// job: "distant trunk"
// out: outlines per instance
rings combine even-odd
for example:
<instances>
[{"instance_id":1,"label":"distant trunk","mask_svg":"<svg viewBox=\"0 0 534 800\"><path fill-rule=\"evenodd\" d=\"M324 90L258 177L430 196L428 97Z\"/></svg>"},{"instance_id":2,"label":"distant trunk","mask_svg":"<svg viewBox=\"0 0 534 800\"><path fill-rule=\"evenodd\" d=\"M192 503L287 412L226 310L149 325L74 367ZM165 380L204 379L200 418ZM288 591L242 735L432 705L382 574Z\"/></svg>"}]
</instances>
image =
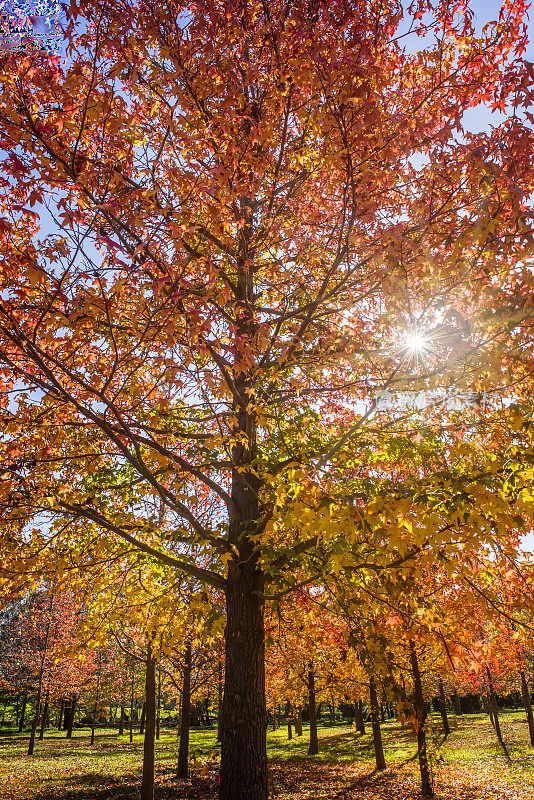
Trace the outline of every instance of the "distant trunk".
<instances>
[{"instance_id":1,"label":"distant trunk","mask_svg":"<svg viewBox=\"0 0 534 800\"><path fill-rule=\"evenodd\" d=\"M33 755L34 749L36 732L40 716L41 706L42 682L41 680L38 690L35 703L35 714L31 729L29 744L27 754L29 756Z\"/></svg>"},{"instance_id":2,"label":"distant trunk","mask_svg":"<svg viewBox=\"0 0 534 800\"><path fill-rule=\"evenodd\" d=\"M335 717L335 701L334 697L331 697L331 700L329 704L330 715L330 719L331 725L335 725L336 720Z\"/></svg>"},{"instance_id":3,"label":"distant trunk","mask_svg":"<svg viewBox=\"0 0 534 800\"><path fill-rule=\"evenodd\" d=\"M189 640L185 645L184 658L183 687L182 694L180 732L180 739L178 759L178 768L177 773L179 778L188 778L189 772L188 764L190 721L191 693L192 646Z\"/></svg>"},{"instance_id":4,"label":"distant trunk","mask_svg":"<svg viewBox=\"0 0 534 800\"><path fill-rule=\"evenodd\" d=\"M76 694L72 693L69 703L67 723L67 734L66 738L71 740L73 731L75 717L76 707L76 700L77 702ZM65 710L65 716L68 712Z\"/></svg>"},{"instance_id":5,"label":"distant trunk","mask_svg":"<svg viewBox=\"0 0 534 800\"><path fill-rule=\"evenodd\" d=\"M531 746L534 746L534 719L528 684L525 673L523 670L520 672L522 697L528 723Z\"/></svg>"},{"instance_id":6,"label":"distant trunk","mask_svg":"<svg viewBox=\"0 0 534 800\"><path fill-rule=\"evenodd\" d=\"M210 705L209 694L205 699L205 722L206 726L210 726L211 722L209 710L209 703Z\"/></svg>"},{"instance_id":7,"label":"distant trunk","mask_svg":"<svg viewBox=\"0 0 534 800\"><path fill-rule=\"evenodd\" d=\"M315 689L315 675L313 662L310 661L308 665L308 697L309 711L310 733L310 740L308 754L311 755L316 755L319 751L317 724L317 715Z\"/></svg>"},{"instance_id":8,"label":"distant trunk","mask_svg":"<svg viewBox=\"0 0 534 800\"><path fill-rule=\"evenodd\" d=\"M372 726L373 740L375 755L376 767L378 771L386 770L386 765L383 747L380 724L379 715L378 701L375 681L373 676L370 676L369 682L370 704L370 713Z\"/></svg>"},{"instance_id":9,"label":"distant trunk","mask_svg":"<svg viewBox=\"0 0 534 800\"><path fill-rule=\"evenodd\" d=\"M295 732L297 736L302 736L303 734L302 723L302 708L299 706L295 720Z\"/></svg>"},{"instance_id":10,"label":"distant trunk","mask_svg":"<svg viewBox=\"0 0 534 800\"><path fill-rule=\"evenodd\" d=\"M445 737L450 734L450 727L447 714L446 701L443 680L439 677L439 705Z\"/></svg>"},{"instance_id":11,"label":"distant trunk","mask_svg":"<svg viewBox=\"0 0 534 800\"><path fill-rule=\"evenodd\" d=\"M217 731L217 741L221 741L222 735L222 717L223 695L223 669L222 658L219 653L218 660L218 682L217 686L218 690L218 708Z\"/></svg>"},{"instance_id":12,"label":"distant trunk","mask_svg":"<svg viewBox=\"0 0 534 800\"><path fill-rule=\"evenodd\" d=\"M363 715L363 702L361 699L355 703L355 722L356 728L360 735L365 735L365 725Z\"/></svg>"},{"instance_id":13,"label":"distant trunk","mask_svg":"<svg viewBox=\"0 0 534 800\"><path fill-rule=\"evenodd\" d=\"M292 727L291 708L291 704L289 700L286 700L285 713L287 725L287 739L292 741Z\"/></svg>"},{"instance_id":14,"label":"distant trunk","mask_svg":"<svg viewBox=\"0 0 534 800\"><path fill-rule=\"evenodd\" d=\"M22 696L21 713L19 723L18 732L22 734L25 719L25 715L27 703L27 694L25 691Z\"/></svg>"},{"instance_id":15,"label":"distant trunk","mask_svg":"<svg viewBox=\"0 0 534 800\"><path fill-rule=\"evenodd\" d=\"M124 704L121 704L120 709L119 728L119 732L118 730L119 736L120 736L124 735L125 719L125 711Z\"/></svg>"},{"instance_id":16,"label":"distant trunk","mask_svg":"<svg viewBox=\"0 0 534 800\"><path fill-rule=\"evenodd\" d=\"M161 714L161 668L158 668L158 687L157 708L156 731L156 739L159 740L160 738Z\"/></svg>"},{"instance_id":17,"label":"distant trunk","mask_svg":"<svg viewBox=\"0 0 534 800\"><path fill-rule=\"evenodd\" d=\"M91 746L94 746L95 736L96 718L97 714L99 697L100 680L101 672L101 667L99 664L99 668L97 680L96 694L92 718L91 742Z\"/></svg>"},{"instance_id":18,"label":"distant trunk","mask_svg":"<svg viewBox=\"0 0 534 800\"><path fill-rule=\"evenodd\" d=\"M156 660L154 656L152 641L148 641L146 662L144 718L145 730L143 752L143 772L141 794L142 800L154 800L155 756L156 703Z\"/></svg>"},{"instance_id":19,"label":"distant trunk","mask_svg":"<svg viewBox=\"0 0 534 800\"><path fill-rule=\"evenodd\" d=\"M57 726L57 730L61 732L63 721L64 707L65 703L64 698L61 698Z\"/></svg>"},{"instance_id":20,"label":"distant trunk","mask_svg":"<svg viewBox=\"0 0 534 800\"><path fill-rule=\"evenodd\" d=\"M413 701L416 716L418 748L418 753L421 781L421 791L422 797L429 798L434 798L434 793L428 760L425 725L427 717L427 710L422 688L421 678L415 646L411 639L409 643L414 686Z\"/></svg>"},{"instance_id":21,"label":"distant trunk","mask_svg":"<svg viewBox=\"0 0 534 800\"><path fill-rule=\"evenodd\" d=\"M496 694L494 690L491 674L488 667L486 667L486 671L488 680L489 696L490 707L493 717L493 722L498 740L502 744L503 742L498 713L497 700Z\"/></svg>"},{"instance_id":22,"label":"distant trunk","mask_svg":"<svg viewBox=\"0 0 534 800\"><path fill-rule=\"evenodd\" d=\"M461 705L460 698L457 691L455 690L452 697L453 697L453 703L456 716L458 716L462 715Z\"/></svg>"},{"instance_id":23,"label":"distant trunk","mask_svg":"<svg viewBox=\"0 0 534 800\"><path fill-rule=\"evenodd\" d=\"M47 719L49 711L49 690L47 690L45 697L44 707L43 709L42 720L39 737L41 741L44 739L44 734L47 723Z\"/></svg>"},{"instance_id":24,"label":"distant trunk","mask_svg":"<svg viewBox=\"0 0 534 800\"><path fill-rule=\"evenodd\" d=\"M131 690L130 707L130 726L129 735L130 743L134 742L133 741L133 735L134 713L134 690L135 674L134 663L132 660Z\"/></svg>"},{"instance_id":25,"label":"distant trunk","mask_svg":"<svg viewBox=\"0 0 534 800\"><path fill-rule=\"evenodd\" d=\"M143 703L141 712L140 723L140 727L139 732L141 735L144 734L145 726L146 704L146 699Z\"/></svg>"}]
</instances>

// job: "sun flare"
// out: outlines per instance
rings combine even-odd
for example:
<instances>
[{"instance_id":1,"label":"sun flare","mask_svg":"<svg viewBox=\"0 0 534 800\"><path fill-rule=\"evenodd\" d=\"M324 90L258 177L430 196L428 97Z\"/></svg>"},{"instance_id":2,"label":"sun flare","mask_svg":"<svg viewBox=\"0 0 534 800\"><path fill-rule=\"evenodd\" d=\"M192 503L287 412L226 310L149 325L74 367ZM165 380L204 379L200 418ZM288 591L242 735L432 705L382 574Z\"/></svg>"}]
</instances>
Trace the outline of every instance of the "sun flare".
<instances>
[{"instance_id":1,"label":"sun flare","mask_svg":"<svg viewBox=\"0 0 534 800\"><path fill-rule=\"evenodd\" d=\"M408 335L406 339L406 347L411 353L415 353L424 351L428 346L428 341L421 333L415 332Z\"/></svg>"}]
</instances>

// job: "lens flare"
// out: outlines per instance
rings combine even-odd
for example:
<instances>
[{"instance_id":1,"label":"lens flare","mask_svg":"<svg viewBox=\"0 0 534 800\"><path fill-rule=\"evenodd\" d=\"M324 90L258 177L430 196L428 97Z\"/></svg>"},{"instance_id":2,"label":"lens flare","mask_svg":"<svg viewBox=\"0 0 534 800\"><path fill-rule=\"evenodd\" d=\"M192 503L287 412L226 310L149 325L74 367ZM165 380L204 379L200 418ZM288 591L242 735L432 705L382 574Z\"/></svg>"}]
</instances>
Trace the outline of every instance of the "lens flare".
<instances>
[{"instance_id":1,"label":"lens flare","mask_svg":"<svg viewBox=\"0 0 534 800\"><path fill-rule=\"evenodd\" d=\"M423 352L428 346L428 341L422 334L415 332L416 333L411 333L407 336L405 344L407 349L412 353Z\"/></svg>"}]
</instances>

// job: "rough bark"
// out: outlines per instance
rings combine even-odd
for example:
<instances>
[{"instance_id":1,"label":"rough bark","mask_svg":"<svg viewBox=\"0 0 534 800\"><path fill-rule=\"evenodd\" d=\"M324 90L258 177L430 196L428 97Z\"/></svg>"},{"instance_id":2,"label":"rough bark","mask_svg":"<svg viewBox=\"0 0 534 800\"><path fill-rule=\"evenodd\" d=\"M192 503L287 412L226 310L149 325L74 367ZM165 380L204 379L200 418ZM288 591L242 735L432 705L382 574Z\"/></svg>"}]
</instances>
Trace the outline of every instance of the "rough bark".
<instances>
[{"instance_id":1,"label":"rough bark","mask_svg":"<svg viewBox=\"0 0 534 800\"><path fill-rule=\"evenodd\" d=\"M223 706L223 717L220 784L220 800L266 800L268 792L266 745L265 658L265 639L263 609L260 594L263 588L263 579L254 566L253 550L245 547L246 542L241 541L241 566L231 564L226 593L227 621L226 632L226 663Z\"/></svg>"},{"instance_id":2,"label":"rough bark","mask_svg":"<svg viewBox=\"0 0 534 800\"><path fill-rule=\"evenodd\" d=\"M534 719L528 684L525 673L522 669L520 673L521 681L521 687L522 697L527 719L531 746L534 746Z\"/></svg>"},{"instance_id":3,"label":"rough bark","mask_svg":"<svg viewBox=\"0 0 534 800\"><path fill-rule=\"evenodd\" d=\"M155 756L156 701L156 661L154 656L152 642L148 641L147 646L145 685L145 702L144 706L145 714L144 722L145 728L143 751L143 772L141 792L141 800L154 800Z\"/></svg>"},{"instance_id":4,"label":"rough bark","mask_svg":"<svg viewBox=\"0 0 534 800\"><path fill-rule=\"evenodd\" d=\"M370 704L370 715L371 719L376 766L377 770L381 771L386 769L386 764L383 747L380 724L378 702L376 684L373 676L371 676L369 682Z\"/></svg>"},{"instance_id":5,"label":"rough bark","mask_svg":"<svg viewBox=\"0 0 534 800\"><path fill-rule=\"evenodd\" d=\"M416 718L416 728L418 747L418 755L421 780L421 796L427 798L434 798L434 793L431 775L429 767L426 737L426 729L425 725L427 717L427 710L424 698L421 678L415 646L412 640L410 640L410 651L412 671L414 684L413 701Z\"/></svg>"},{"instance_id":6,"label":"rough bark","mask_svg":"<svg viewBox=\"0 0 534 800\"><path fill-rule=\"evenodd\" d=\"M49 710L49 689L46 692L43 710L41 726L39 736L39 740L44 740L44 734L47 723L47 721Z\"/></svg>"},{"instance_id":7,"label":"rough bark","mask_svg":"<svg viewBox=\"0 0 534 800\"><path fill-rule=\"evenodd\" d=\"M439 677L439 704L440 712L442 720L443 728L445 736L448 736L450 733L450 727L448 719L445 694L443 680Z\"/></svg>"},{"instance_id":8,"label":"rough bark","mask_svg":"<svg viewBox=\"0 0 534 800\"><path fill-rule=\"evenodd\" d=\"M185 645L184 658L183 681L180 721L180 738L177 775L181 778L187 778L189 774L189 760L188 762L189 750L190 716L191 700L191 680L192 658L192 646L190 640Z\"/></svg>"},{"instance_id":9,"label":"rough bark","mask_svg":"<svg viewBox=\"0 0 534 800\"><path fill-rule=\"evenodd\" d=\"M309 662L308 667L308 699L309 711L310 733L310 740L308 752L309 755L316 755L319 751L317 724L317 714L315 688L315 675L313 662Z\"/></svg>"},{"instance_id":10,"label":"rough bark","mask_svg":"<svg viewBox=\"0 0 534 800\"><path fill-rule=\"evenodd\" d=\"M234 432L239 439L232 450L231 502L229 506L229 543L235 548L237 558L229 563L225 592L227 620L225 634L226 654L219 800L266 800L268 793L268 778L266 745L267 721L265 691L265 639L263 597L265 578L258 564L259 556L254 537L260 513L258 500L261 484L254 467L258 453L256 412L254 408L257 376L249 367L253 342L257 334L257 323L254 318L255 296L253 260L254 254L251 248L254 221L251 200L243 196L239 201L244 224L238 235L235 301L236 320L233 334L234 366L232 409L235 421Z\"/></svg>"}]
</instances>

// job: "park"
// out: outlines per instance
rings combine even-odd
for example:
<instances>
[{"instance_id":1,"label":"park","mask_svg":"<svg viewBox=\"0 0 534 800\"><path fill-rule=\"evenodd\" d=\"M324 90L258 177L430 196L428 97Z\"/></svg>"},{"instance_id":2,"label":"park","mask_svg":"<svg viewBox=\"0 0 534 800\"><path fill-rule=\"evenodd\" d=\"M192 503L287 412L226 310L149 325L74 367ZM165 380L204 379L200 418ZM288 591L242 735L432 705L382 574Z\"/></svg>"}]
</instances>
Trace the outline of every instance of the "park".
<instances>
[{"instance_id":1,"label":"park","mask_svg":"<svg viewBox=\"0 0 534 800\"><path fill-rule=\"evenodd\" d=\"M4 800L293 800L313 797L322 800L534 800L534 151L532 29L526 0L94 0L40 1L2 9L0 35L0 797Z\"/></svg>"}]
</instances>

